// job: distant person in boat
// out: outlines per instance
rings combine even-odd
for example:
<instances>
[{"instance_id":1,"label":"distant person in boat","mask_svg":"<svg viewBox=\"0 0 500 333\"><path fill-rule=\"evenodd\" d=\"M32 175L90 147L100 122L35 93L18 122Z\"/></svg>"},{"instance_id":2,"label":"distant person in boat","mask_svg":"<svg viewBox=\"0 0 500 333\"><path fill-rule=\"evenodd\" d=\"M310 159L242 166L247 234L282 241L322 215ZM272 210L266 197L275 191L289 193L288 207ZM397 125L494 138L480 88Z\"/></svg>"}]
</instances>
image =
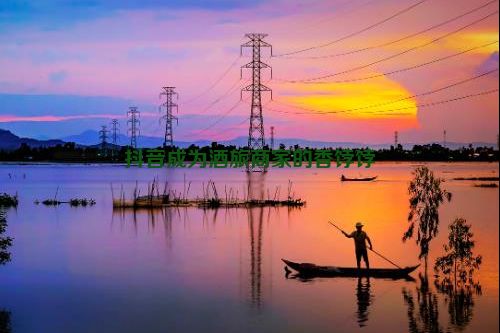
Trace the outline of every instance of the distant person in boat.
<instances>
[{"instance_id":1,"label":"distant person in boat","mask_svg":"<svg viewBox=\"0 0 500 333\"><path fill-rule=\"evenodd\" d=\"M363 258L367 269L370 269L366 244L367 241L369 245L371 251L372 249L372 245L371 241L366 232L362 230L363 226L361 222L355 224L356 230L349 234L343 231L342 231L344 235L348 238L352 238L354 239L357 264L357 268L360 269L361 258Z\"/></svg>"}]
</instances>

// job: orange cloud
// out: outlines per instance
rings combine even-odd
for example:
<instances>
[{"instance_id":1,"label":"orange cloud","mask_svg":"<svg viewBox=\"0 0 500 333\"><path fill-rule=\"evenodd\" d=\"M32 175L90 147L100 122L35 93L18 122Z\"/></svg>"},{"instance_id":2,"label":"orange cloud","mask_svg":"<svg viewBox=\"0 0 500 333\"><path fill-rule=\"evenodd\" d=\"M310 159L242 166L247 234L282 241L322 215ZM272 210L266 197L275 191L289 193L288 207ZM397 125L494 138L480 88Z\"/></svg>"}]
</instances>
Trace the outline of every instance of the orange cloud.
<instances>
[{"instance_id":1,"label":"orange cloud","mask_svg":"<svg viewBox=\"0 0 500 333\"><path fill-rule=\"evenodd\" d=\"M466 33L458 35L453 38L448 39L445 44L445 47L452 48L458 50L463 49L464 45L479 45L491 42L498 41L499 37L498 31L477 31L479 32ZM490 45L489 47L480 48L474 51L475 54L484 54L488 55L495 52L499 51L499 43Z\"/></svg>"},{"instance_id":2,"label":"orange cloud","mask_svg":"<svg viewBox=\"0 0 500 333\"><path fill-rule=\"evenodd\" d=\"M385 76L382 76L367 82L333 83L291 85L285 88L289 92L289 96L283 97L287 104L306 110L311 110L311 114L320 113L332 114L337 118L364 119L399 119L408 121L416 126L417 116L417 104L415 99L410 97L413 95L407 89L397 82L392 80Z\"/></svg>"}]
</instances>

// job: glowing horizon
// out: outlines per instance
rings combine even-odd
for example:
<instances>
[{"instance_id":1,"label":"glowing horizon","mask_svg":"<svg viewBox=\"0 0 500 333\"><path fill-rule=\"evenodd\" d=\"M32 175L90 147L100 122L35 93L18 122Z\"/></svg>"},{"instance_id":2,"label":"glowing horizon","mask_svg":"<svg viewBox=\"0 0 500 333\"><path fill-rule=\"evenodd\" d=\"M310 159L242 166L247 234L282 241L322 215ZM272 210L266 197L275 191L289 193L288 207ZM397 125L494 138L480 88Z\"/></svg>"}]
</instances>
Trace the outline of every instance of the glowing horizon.
<instances>
[{"instance_id":1,"label":"glowing horizon","mask_svg":"<svg viewBox=\"0 0 500 333\"><path fill-rule=\"evenodd\" d=\"M331 1L296 3L280 0L250 4L238 1L188 2L172 1L168 3L97 1L93 4L59 5L50 0L44 0L32 5L13 2L0 10L0 72L0 101L4 106L0 111L0 128L13 129L24 135L77 134L67 121L86 120L83 130L94 129L111 118L124 119L128 105L139 105L145 117L143 135L161 136L162 127L156 119L159 93L162 86L173 85L179 93L179 127L174 127L175 139L184 141L211 138L218 140L246 135L245 120L251 110L247 102L233 108L240 98L239 89L250 76L245 70L241 81L239 67L251 61L249 49L239 58L240 44L245 42L244 33L251 31L267 32L266 41L273 45L273 58L266 48L262 50L262 60L273 67L273 80L265 69L262 74L265 84L273 89L274 103L263 93L265 127L276 126L278 137L294 137L327 141L363 141L390 142L394 131L398 130L402 139L409 141L433 141L447 128L451 140L495 142L498 131L498 93L473 97L427 108L418 108L423 104L430 104L498 88L498 72L425 96L419 94L463 81L498 67L498 2L471 3L467 1L424 2L395 18L339 42L334 41L359 31L416 3L412 1L353 2ZM282 80L304 80L323 76L327 78L305 82L287 83ZM106 105L94 101L101 97L109 99ZM406 68L410 68L397 74L385 75Z\"/></svg>"}]
</instances>

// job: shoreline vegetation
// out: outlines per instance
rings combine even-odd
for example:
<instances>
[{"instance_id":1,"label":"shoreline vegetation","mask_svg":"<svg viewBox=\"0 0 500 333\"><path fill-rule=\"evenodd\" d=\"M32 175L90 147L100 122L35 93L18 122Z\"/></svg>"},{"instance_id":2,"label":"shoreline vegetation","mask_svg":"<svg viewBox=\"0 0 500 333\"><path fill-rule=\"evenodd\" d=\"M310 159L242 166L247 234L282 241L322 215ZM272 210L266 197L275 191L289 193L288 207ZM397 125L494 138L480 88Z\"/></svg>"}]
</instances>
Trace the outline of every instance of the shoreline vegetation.
<instances>
[{"instance_id":1,"label":"shoreline vegetation","mask_svg":"<svg viewBox=\"0 0 500 333\"><path fill-rule=\"evenodd\" d=\"M72 198L66 201L61 201L57 199L57 198L59 191L59 185L56 190L54 198L46 199L42 201L38 200L38 199L34 201L34 204L39 205L40 203L46 206L58 206L62 204L68 204L73 207L77 207L81 206L83 207L88 206L92 206L96 204L96 202L94 199L80 198Z\"/></svg>"},{"instance_id":2,"label":"shoreline vegetation","mask_svg":"<svg viewBox=\"0 0 500 333\"><path fill-rule=\"evenodd\" d=\"M296 198L293 189L293 182L289 181L287 189L287 196L285 200L280 199L281 186L277 186L272 194L268 189L267 196L259 199L254 198L250 187L241 191L231 187L224 186L224 195L220 194L215 184L212 180L202 184L203 197L188 198L191 187L191 182L187 182L184 178L184 188L182 192L174 190L168 188L168 182L165 183L161 192L159 182L155 178L152 183L148 183L147 194L141 196L137 181L131 198L126 198L125 192L122 185L120 188L119 196L115 198L115 191L112 183L111 186L113 209L149 209L175 207L195 207L205 209L232 208L245 208L274 206L275 207L291 207L298 208L303 206L307 203L300 198Z\"/></svg>"},{"instance_id":3,"label":"shoreline vegetation","mask_svg":"<svg viewBox=\"0 0 500 333\"><path fill-rule=\"evenodd\" d=\"M77 163L124 163L126 159L126 152L130 147L125 146L112 148L82 147L71 143L49 147L31 147L25 144L14 150L0 150L0 162L54 162ZM386 149L372 150L375 154L374 162L385 161L424 161L428 162L437 161L476 161L499 162L499 151L490 147L464 147L457 149L450 149L438 144L429 144L427 145L416 145L411 149L405 149L400 145ZM191 145L185 149L190 150L195 150L206 153L208 162L210 160L210 150L217 149L230 151L240 149L235 146L226 146L214 142L209 146L201 146ZM287 149L291 151L302 149L309 149L314 155L318 148L301 147L297 145L288 147L280 145L279 149ZM176 151L178 147L166 147L164 152ZM340 148L324 148L333 151ZM164 149L161 147L151 147L151 149ZM187 155L185 161L190 161ZM270 149L266 145L265 149Z\"/></svg>"},{"instance_id":4,"label":"shoreline vegetation","mask_svg":"<svg viewBox=\"0 0 500 333\"><path fill-rule=\"evenodd\" d=\"M18 207L18 197L17 193L14 195L10 195L7 193L0 193L0 208Z\"/></svg>"}]
</instances>

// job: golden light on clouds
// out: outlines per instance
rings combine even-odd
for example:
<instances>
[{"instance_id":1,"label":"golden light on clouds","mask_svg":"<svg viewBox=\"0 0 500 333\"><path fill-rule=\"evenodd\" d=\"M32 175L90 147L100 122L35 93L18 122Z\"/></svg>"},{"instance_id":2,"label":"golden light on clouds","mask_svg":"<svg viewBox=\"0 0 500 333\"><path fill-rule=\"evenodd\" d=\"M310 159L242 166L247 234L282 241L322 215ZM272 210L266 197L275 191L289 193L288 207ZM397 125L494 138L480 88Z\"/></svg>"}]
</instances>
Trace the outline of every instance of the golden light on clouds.
<instances>
[{"instance_id":1,"label":"golden light on clouds","mask_svg":"<svg viewBox=\"0 0 500 333\"><path fill-rule=\"evenodd\" d=\"M498 31L483 31L481 32L477 32L467 33L461 34L447 40L445 44L446 47L461 50L465 47L463 45L470 46L485 44L499 40L499 36ZM497 43L489 46L477 49L472 53L479 54L490 54L499 51L499 44Z\"/></svg>"},{"instance_id":2,"label":"golden light on clouds","mask_svg":"<svg viewBox=\"0 0 500 333\"><path fill-rule=\"evenodd\" d=\"M305 112L316 113L324 113L331 114L339 118L362 119L399 119L416 122L417 110L416 101L408 90L397 82L393 81L384 75L380 77L366 82L336 83L324 83L295 85L287 87L288 92L288 96L284 97L287 104L292 105Z\"/></svg>"}]
</instances>

